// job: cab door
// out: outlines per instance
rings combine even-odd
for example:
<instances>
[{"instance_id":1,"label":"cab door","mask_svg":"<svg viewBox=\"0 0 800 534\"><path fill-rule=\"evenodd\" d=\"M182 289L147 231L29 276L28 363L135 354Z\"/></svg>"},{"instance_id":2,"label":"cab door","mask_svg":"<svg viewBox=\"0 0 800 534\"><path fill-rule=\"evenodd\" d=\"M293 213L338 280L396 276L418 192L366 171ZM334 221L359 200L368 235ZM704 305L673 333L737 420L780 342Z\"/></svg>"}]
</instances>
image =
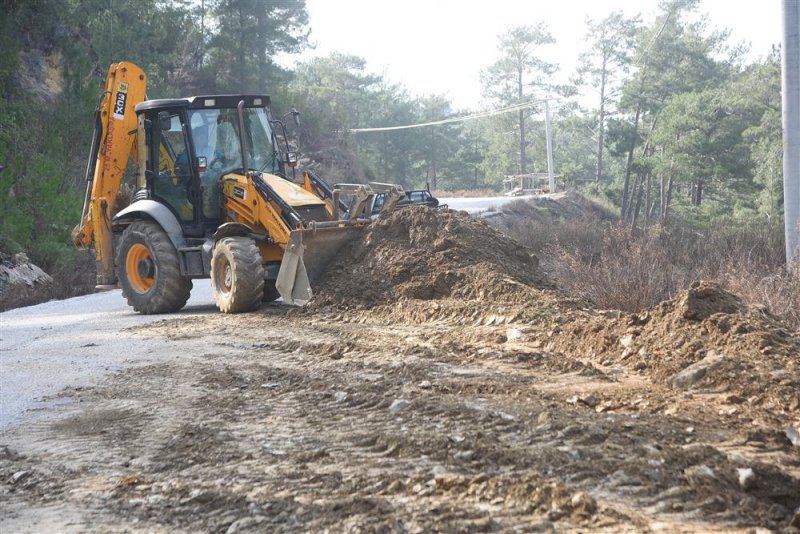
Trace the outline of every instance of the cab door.
<instances>
[{"instance_id":1,"label":"cab door","mask_svg":"<svg viewBox=\"0 0 800 534\"><path fill-rule=\"evenodd\" d=\"M153 113L150 141L149 172L151 197L169 208L180 222L186 236L202 236L202 227L200 220L198 179L192 164L192 154L187 130L185 113L183 109L161 110Z\"/></svg>"}]
</instances>

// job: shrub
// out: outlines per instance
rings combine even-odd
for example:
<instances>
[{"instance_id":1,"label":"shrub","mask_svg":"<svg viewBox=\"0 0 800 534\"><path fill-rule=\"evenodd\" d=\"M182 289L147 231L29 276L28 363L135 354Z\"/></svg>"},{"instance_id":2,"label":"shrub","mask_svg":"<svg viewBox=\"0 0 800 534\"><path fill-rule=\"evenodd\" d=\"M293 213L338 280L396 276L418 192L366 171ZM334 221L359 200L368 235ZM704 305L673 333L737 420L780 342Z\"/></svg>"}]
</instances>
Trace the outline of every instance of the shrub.
<instances>
[{"instance_id":1,"label":"shrub","mask_svg":"<svg viewBox=\"0 0 800 534\"><path fill-rule=\"evenodd\" d=\"M571 296L584 299L599 307L637 312L674 297L696 280L714 280L740 295L748 304L764 306L791 327L800 330L800 267L787 271L785 264L782 228L749 222L744 223L730 220L717 221L713 227L702 232L679 226L666 227L654 226L643 232L632 233L628 227L614 223L604 223L592 218L555 222L548 225L529 223L521 218L505 225L505 229L522 243L532 248L540 257L542 267L553 277L559 287Z\"/></svg>"}]
</instances>

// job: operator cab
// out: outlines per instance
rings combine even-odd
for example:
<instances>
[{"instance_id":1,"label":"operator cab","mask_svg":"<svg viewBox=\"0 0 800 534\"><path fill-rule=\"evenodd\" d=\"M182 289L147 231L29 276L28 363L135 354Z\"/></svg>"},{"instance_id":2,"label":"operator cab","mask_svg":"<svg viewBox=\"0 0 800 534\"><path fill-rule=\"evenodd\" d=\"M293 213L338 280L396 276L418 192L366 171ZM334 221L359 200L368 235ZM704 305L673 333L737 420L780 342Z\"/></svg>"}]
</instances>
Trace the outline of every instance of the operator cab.
<instances>
[{"instance_id":1,"label":"operator cab","mask_svg":"<svg viewBox=\"0 0 800 534\"><path fill-rule=\"evenodd\" d=\"M242 174L242 147L245 147L249 170L255 170L283 176L283 163L273 131L269 110L270 98L264 95L218 95L144 101L135 107L136 114L144 117L147 158L146 171L146 192L137 192L137 199L144 195L160 202L169 208L180 222L185 236L201 237L218 228L223 217L222 211L221 177L233 172ZM240 138L239 119L237 105L243 101L244 143Z\"/></svg>"}]
</instances>

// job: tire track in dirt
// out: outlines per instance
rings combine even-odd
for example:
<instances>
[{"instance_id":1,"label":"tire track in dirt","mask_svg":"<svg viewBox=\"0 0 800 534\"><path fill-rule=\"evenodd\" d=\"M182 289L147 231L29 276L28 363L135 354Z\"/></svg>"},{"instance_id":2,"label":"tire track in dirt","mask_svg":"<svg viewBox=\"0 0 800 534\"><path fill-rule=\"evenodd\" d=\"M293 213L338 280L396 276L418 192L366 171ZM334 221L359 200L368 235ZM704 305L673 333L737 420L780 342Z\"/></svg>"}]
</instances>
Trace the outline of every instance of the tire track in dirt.
<instances>
[{"instance_id":1,"label":"tire track in dirt","mask_svg":"<svg viewBox=\"0 0 800 534\"><path fill-rule=\"evenodd\" d=\"M173 363L129 370L96 387L70 393L83 402L62 407L59 421L12 435L9 445L27 456L0 460L0 481L28 468L49 481L28 486L6 483L2 490L16 502L51 505L65 499L94 518L91 528L100 532L104 526L212 531L369 530L494 530L504 528L586 528L637 529L657 523L699 529L786 525L794 495L800 494L797 459L776 436L765 436L762 448L748 446L744 428L697 414L689 404L680 414L667 415L664 400L683 405L689 401L625 368L616 370L515 342L496 343L508 331L505 323L462 335L464 328L439 324L389 326L352 315L349 322L271 310L262 314L163 321L134 334L162 338L177 353ZM758 484L744 492L739 486L736 468L752 467ZM111 516L100 516L98 510L112 510Z\"/></svg>"}]
</instances>

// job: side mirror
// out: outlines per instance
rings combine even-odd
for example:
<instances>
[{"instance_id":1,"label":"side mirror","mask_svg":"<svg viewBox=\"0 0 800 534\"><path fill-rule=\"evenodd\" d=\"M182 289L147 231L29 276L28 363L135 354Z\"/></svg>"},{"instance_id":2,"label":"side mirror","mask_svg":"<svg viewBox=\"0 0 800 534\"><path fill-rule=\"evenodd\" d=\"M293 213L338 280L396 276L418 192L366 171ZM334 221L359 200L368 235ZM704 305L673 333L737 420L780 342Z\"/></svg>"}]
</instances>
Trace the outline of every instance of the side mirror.
<instances>
[{"instance_id":1,"label":"side mirror","mask_svg":"<svg viewBox=\"0 0 800 534\"><path fill-rule=\"evenodd\" d=\"M296 153L294 152L288 152L286 155L286 159L285 161L287 166L293 168L297 167L298 163L298 158Z\"/></svg>"},{"instance_id":2,"label":"side mirror","mask_svg":"<svg viewBox=\"0 0 800 534\"><path fill-rule=\"evenodd\" d=\"M165 111L158 112L158 117L159 127L162 131L166 131L170 129L171 125L171 117L169 113Z\"/></svg>"}]
</instances>

